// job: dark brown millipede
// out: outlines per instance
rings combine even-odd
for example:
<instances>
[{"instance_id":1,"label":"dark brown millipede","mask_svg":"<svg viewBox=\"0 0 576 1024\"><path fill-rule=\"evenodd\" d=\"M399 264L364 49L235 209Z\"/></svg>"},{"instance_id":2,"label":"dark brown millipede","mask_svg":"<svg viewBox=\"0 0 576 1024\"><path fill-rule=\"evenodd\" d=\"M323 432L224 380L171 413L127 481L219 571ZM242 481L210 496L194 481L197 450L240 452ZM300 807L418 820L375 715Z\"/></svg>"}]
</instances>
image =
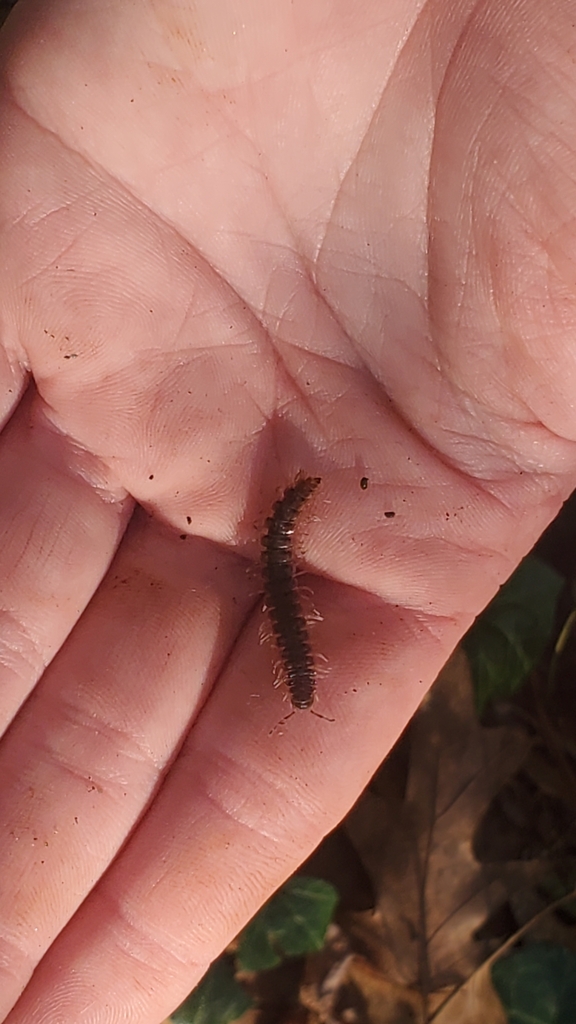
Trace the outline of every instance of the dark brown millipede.
<instances>
[{"instance_id":1,"label":"dark brown millipede","mask_svg":"<svg viewBox=\"0 0 576 1024\"><path fill-rule=\"evenodd\" d=\"M311 708L315 697L316 675L308 628L296 582L296 572L293 542L297 519L302 507L321 483L321 478L299 475L294 482L274 504L271 516L266 519L266 530L262 539L262 567L266 605L272 627L273 635L279 650L293 708L303 710Z\"/></svg>"}]
</instances>

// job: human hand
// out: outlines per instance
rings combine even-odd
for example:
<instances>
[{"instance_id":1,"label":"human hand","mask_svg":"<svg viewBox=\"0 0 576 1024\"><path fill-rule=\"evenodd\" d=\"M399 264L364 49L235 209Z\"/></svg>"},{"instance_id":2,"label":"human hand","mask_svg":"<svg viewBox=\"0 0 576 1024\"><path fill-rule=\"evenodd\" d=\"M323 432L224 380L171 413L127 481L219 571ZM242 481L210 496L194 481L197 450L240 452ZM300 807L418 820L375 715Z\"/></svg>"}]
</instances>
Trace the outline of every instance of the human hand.
<instances>
[{"instance_id":1,"label":"human hand","mask_svg":"<svg viewBox=\"0 0 576 1024\"><path fill-rule=\"evenodd\" d=\"M426 5L272 3L42 3L18 7L3 38L1 209L3 250L2 299L0 557L2 698L0 895L2 1012L11 1024L157 1023L184 997L219 951L349 809L418 704L459 637L575 486L575 311L572 213L575 197L573 11L568 3ZM288 709L273 681L273 650L258 642L262 616L255 573L265 515L299 470L321 477L298 540L321 621L311 628L313 649L327 656L315 707L333 723L299 710L279 729Z\"/></svg>"}]
</instances>

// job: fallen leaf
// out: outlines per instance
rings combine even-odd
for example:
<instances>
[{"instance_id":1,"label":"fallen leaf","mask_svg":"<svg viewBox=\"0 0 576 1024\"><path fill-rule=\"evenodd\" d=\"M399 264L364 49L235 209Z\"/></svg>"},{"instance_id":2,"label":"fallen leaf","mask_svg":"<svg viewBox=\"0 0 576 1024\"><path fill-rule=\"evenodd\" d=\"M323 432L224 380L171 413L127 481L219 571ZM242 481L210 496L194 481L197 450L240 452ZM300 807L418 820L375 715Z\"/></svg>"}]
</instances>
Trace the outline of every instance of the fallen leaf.
<instances>
[{"instance_id":1,"label":"fallen leaf","mask_svg":"<svg viewBox=\"0 0 576 1024\"><path fill-rule=\"evenodd\" d=\"M428 1002L429 1012L451 992L469 978L492 950L473 938L476 930L505 898L506 891L496 872L478 863L473 850L474 830L496 792L517 771L529 748L529 742L522 732L508 728L482 728L475 712L471 679L464 654L458 651L448 664L409 728L404 787L388 785L386 797L368 792L349 819L349 832L372 878L377 895L377 912L369 926L375 933L372 948L376 964L391 982L421 991Z\"/></svg>"}]
</instances>

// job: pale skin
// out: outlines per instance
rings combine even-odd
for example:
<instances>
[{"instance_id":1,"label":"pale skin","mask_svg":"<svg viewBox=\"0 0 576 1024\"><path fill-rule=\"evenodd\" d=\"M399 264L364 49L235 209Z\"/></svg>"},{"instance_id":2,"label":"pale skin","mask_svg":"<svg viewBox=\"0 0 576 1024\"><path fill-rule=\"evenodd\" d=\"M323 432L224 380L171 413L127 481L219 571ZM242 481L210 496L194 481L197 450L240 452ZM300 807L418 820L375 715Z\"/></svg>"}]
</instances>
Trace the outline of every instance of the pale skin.
<instances>
[{"instance_id":1,"label":"pale skin","mask_svg":"<svg viewBox=\"0 0 576 1024\"><path fill-rule=\"evenodd\" d=\"M0 156L1 304L0 678L3 737L0 753L0 1015L11 1024L101 1024L118 1020L158 1024L191 989L214 957L349 809L413 712L462 633L540 534L576 483L576 35L572 0L414 3L410 0L199 0L195 3L41 0L17 10L3 34ZM295 539L321 621L311 624L313 649L324 655L315 708L325 720L300 710L278 728L290 707L275 686L274 648L259 642L263 619L258 579L259 538L273 502L299 471L323 477Z\"/></svg>"}]
</instances>

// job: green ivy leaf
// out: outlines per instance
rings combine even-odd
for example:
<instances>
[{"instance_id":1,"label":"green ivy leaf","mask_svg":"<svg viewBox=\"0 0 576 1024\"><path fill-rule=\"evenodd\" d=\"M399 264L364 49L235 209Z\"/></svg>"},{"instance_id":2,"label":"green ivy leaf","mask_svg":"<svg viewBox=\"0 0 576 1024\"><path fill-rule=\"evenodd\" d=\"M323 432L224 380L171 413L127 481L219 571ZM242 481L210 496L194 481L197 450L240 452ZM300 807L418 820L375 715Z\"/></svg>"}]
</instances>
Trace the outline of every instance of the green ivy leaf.
<instances>
[{"instance_id":1,"label":"green ivy leaf","mask_svg":"<svg viewBox=\"0 0 576 1024\"><path fill-rule=\"evenodd\" d=\"M492 968L492 981L506 1011L510 1024L574 1024L576 1017L576 955L567 949L544 943L535 943L496 962Z\"/></svg>"},{"instance_id":2,"label":"green ivy leaf","mask_svg":"<svg viewBox=\"0 0 576 1024\"><path fill-rule=\"evenodd\" d=\"M557 601L564 582L562 575L532 555L524 560L470 629L463 642L469 659L474 682L477 707L481 713L492 699L509 697L516 692L540 660L551 638Z\"/></svg>"},{"instance_id":3,"label":"green ivy leaf","mask_svg":"<svg viewBox=\"0 0 576 1024\"><path fill-rule=\"evenodd\" d=\"M228 957L223 956L214 962L203 979L181 1006L172 1014L170 1020L177 1024L227 1024L238 1019L248 1009L252 1006L252 1000L236 980L232 963Z\"/></svg>"},{"instance_id":4,"label":"green ivy leaf","mask_svg":"<svg viewBox=\"0 0 576 1024\"><path fill-rule=\"evenodd\" d=\"M237 962L241 970L256 971L269 969L279 964L284 957L301 955L321 949L338 900L338 895L334 887L321 879L296 876L288 881L265 905L240 935Z\"/></svg>"}]
</instances>

